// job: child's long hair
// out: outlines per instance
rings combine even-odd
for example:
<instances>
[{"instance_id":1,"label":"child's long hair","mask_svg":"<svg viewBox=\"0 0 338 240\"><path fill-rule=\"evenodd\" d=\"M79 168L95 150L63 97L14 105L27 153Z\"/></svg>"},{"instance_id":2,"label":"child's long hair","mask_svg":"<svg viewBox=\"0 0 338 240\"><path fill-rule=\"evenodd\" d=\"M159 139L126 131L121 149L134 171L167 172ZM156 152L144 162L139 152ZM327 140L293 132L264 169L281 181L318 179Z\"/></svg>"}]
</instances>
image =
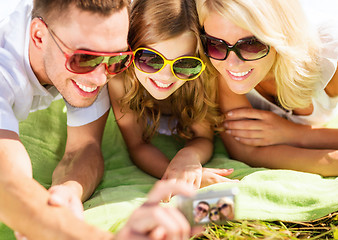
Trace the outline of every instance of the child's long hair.
<instances>
[{"instance_id":1,"label":"child's long hair","mask_svg":"<svg viewBox=\"0 0 338 240\"><path fill-rule=\"evenodd\" d=\"M200 30L196 8L194 0L134 0L132 6L130 31L128 39L133 51L139 47L144 47L176 37L188 31L192 32L196 37L197 44L195 54L203 59L204 62L209 60L201 54L202 48L199 36ZM172 119L177 119L177 124L172 131L176 130L177 134L181 137L188 139L193 137L191 129L191 125L197 122L201 122L207 120L211 127L215 126L220 120L220 116L216 102L217 93L216 82L216 74L210 74L209 70L205 70L199 78L185 83L169 97L172 114ZM122 107L122 111L127 107L138 113L138 121L144 125L143 139L148 142L156 132L162 112L159 106L159 101L153 98L139 82L135 75L133 66L126 71L125 84L125 96L121 99Z\"/></svg>"},{"instance_id":2,"label":"child's long hair","mask_svg":"<svg viewBox=\"0 0 338 240\"><path fill-rule=\"evenodd\" d=\"M320 69L318 61L320 46L319 38L309 27L305 15L302 11L302 8L297 0L196 0L201 26L211 12L217 13L233 22L238 26L249 31L260 40L276 49L277 54L275 63L272 68L275 77L277 88L277 94L280 104L287 109L303 108L308 107L311 102L315 89L320 77Z\"/></svg>"}]
</instances>

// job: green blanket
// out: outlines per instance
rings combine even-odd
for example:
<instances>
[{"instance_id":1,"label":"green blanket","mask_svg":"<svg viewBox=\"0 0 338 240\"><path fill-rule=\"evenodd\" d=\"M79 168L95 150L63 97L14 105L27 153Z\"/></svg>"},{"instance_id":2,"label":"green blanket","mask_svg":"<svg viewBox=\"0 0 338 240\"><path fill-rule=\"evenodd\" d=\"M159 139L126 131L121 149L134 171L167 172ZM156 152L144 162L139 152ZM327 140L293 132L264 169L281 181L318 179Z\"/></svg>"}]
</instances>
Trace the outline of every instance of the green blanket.
<instances>
[{"instance_id":1,"label":"green blanket","mask_svg":"<svg viewBox=\"0 0 338 240\"><path fill-rule=\"evenodd\" d=\"M213 159L205 166L215 168L235 168L234 173L228 177L242 180L238 183L226 183L218 184L204 188L198 191L206 191L212 189L225 189L235 186L239 188L240 192L237 199L237 216L241 219L277 220L288 221L307 221L316 219L338 210L338 200L337 196L338 178L323 178L318 175L286 170L270 170L262 168L252 168L240 162L229 159L220 139L215 138L215 149ZM145 201L147 193L155 183L156 179L139 170L130 160L122 137L111 113L108 120L102 147L105 160L105 172L103 180L91 198L84 203L85 211L85 218L87 222L106 230L115 231L121 227L134 209ZM32 160L34 178L47 188L51 185L51 176L54 168L63 154L66 137L66 114L64 102L60 100L53 103L50 108L30 114L29 118L20 124L20 136L29 153ZM155 138L153 143L170 157L174 156L178 149L182 147L173 137L161 135ZM13 232L0 222L0 240L14 240Z\"/></svg>"}]
</instances>

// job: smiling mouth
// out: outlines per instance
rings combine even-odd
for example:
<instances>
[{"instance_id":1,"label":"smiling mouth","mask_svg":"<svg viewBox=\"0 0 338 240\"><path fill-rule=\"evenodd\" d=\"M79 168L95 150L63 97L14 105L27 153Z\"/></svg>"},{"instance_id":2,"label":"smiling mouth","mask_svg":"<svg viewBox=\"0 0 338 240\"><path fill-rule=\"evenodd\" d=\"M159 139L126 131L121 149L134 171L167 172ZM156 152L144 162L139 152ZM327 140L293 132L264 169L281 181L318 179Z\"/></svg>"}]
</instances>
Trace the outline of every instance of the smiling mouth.
<instances>
[{"instance_id":1,"label":"smiling mouth","mask_svg":"<svg viewBox=\"0 0 338 240\"><path fill-rule=\"evenodd\" d=\"M79 83L74 81L77 86L83 91L89 93L91 93L95 91L98 87L99 86L93 87L88 87L83 85Z\"/></svg>"},{"instance_id":2,"label":"smiling mouth","mask_svg":"<svg viewBox=\"0 0 338 240\"><path fill-rule=\"evenodd\" d=\"M167 83L162 83L162 82L151 79L152 82L159 88L165 89L170 88L173 84L174 83L169 83L165 84Z\"/></svg>"},{"instance_id":3,"label":"smiling mouth","mask_svg":"<svg viewBox=\"0 0 338 240\"><path fill-rule=\"evenodd\" d=\"M251 69L245 72L233 72L229 70L228 71L232 76L237 77L244 77L250 73L253 69Z\"/></svg>"}]
</instances>

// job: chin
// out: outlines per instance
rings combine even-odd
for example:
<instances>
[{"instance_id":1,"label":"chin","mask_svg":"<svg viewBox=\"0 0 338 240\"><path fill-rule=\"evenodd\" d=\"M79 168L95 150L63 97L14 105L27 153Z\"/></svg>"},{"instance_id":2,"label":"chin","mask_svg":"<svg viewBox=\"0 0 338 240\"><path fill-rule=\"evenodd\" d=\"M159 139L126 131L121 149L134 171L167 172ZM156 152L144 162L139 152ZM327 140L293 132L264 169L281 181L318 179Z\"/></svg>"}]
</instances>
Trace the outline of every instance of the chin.
<instances>
[{"instance_id":1,"label":"chin","mask_svg":"<svg viewBox=\"0 0 338 240\"><path fill-rule=\"evenodd\" d=\"M92 101L94 100L90 101L81 101L79 102L67 100L64 97L64 101L68 103L71 106L75 108L83 108L90 107L95 101L96 100Z\"/></svg>"},{"instance_id":2,"label":"chin","mask_svg":"<svg viewBox=\"0 0 338 240\"><path fill-rule=\"evenodd\" d=\"M229 85L230 90L236 94L241 95L243 95L248 93L254 88L245 88L231 87L231 85Z\"/></svg>"}]
</instances>

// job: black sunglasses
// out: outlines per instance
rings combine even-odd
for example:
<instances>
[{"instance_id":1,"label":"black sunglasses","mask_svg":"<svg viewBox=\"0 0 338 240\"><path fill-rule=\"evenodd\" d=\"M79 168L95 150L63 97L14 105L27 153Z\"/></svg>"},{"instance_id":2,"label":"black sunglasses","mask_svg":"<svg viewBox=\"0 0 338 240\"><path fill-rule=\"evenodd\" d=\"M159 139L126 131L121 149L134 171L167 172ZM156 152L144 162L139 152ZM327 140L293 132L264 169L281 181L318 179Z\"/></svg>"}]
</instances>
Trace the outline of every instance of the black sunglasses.
<instances>
[{"instance_id":1,"label":"black sunglasses","mask_svg":"<svg viewBox=\"0 0 338 240\"><path fill-rule=\"evenodd\" d=\"M225 202L222 206L218 207L219 212L220 211L224 208L228 207L229 205L226 203Z\"/></svg>"},{"instance_id":2,"label":"black sunglasses","mask_svg":"<svg viewBox=\"0 0 338 240\"><path fill-rule=\"evenodd\" d=\"M197 210L201 212L206 213L208 212L208 210L203 208L199 206L198 205Z\"/></svg>"},{"instance_id":3,"label":"black sunglasses","mask_svg":"<svg viewBox=\"0 0 338 240\"><path fill-rule=\"evenodd\" d=\"M244 38L239 40L233 45L228 44L226 41L211 36L207 34L201 34L201 39L204 49L206 55L210 58L217 60L225 60L228 56L231 51L235 52L239 59L246 61L252 61L260 59L268 55L271 47L259 41L256 37L252 37Z\"/></svg>"},{"instance_id":4,"label":"black sunglasses","mask_svg":"<svg viewBox=\"0 0 338 240\"><path fill-rule=\"evenodd\" d=\"M210 216L217 215L219 215L219 212L217 211L213 211L209 213Z\"/></svg>"}]
</instances>

